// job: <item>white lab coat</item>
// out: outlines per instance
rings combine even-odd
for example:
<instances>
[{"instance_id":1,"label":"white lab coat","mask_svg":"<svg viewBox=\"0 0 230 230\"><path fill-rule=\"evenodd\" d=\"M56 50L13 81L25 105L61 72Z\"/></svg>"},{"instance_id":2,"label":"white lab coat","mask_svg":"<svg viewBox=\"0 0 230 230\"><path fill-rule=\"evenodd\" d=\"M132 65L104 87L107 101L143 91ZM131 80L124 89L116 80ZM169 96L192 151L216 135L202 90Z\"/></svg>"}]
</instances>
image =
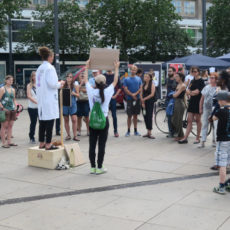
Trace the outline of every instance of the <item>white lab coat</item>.
<instances>
[{"instance_id":1,"label":"white lab coat","mask_svg":"<svg viewBox=\"0 0 230 230\"><path fill-rule=\"evenodd\" d=\"M58 93L58 89L62 86L61 85L58 81L58 77L55 69L49 62L45 61L39 66L39 67L36 72L36 80L37 92L38 112L39 120L51 120L59 118Z\"/></svg>"}]
</instances>

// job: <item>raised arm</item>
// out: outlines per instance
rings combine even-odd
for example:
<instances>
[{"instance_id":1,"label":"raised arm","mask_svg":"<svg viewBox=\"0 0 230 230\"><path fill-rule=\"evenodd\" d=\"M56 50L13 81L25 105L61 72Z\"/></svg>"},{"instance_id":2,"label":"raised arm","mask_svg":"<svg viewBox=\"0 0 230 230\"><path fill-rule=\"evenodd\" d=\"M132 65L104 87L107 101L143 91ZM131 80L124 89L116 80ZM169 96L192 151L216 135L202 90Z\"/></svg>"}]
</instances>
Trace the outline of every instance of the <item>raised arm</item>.
<instances>
[{"instance_id":1,"label":"raised arm","mask_svg":"<svg viewBox=\"0 0 230 230\"><path fill-rule=\"evenodd\" d=\"M85 68L84 77L84 81L86 85L88 82L88 72L90 61L91 60L87 60Z\"/></svg>"},{"instance_id":2,"label":"raised arm","mask_svg":"<svg viewBox=\"0 0 230 230\"><path fill-rule=\"evenodd\" d=\"M121 62L117 61L115 63L114 61L115 70L114 79L113 83L112 83L115 88L116 86L118 81L119 73L119 69L120 63Z\"/></svg>"}]
</instances>

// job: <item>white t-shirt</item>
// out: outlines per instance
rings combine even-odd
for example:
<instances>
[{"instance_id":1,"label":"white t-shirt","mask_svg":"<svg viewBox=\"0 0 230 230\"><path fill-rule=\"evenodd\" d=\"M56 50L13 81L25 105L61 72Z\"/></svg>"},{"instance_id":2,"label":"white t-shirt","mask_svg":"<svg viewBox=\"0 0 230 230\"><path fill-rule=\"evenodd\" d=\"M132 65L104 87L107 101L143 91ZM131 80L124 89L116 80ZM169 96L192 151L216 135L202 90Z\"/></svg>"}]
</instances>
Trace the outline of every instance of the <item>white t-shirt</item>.
<instances>
[{"instance_id":1,"label":"white t-shirt","mask_svg":"<svg viewBox=\"0 0 230 230\"><path fill-rule=\"evenodd\" d=\"M109 116L108 115L109 109L109 104L114 93L114 87L112 83L109 87L108 87L104 89L104 95L105 99L104 103L101 102L101 98L99 93L99 89L93 89L89 82L87 82L86 87L87 92L89 101L90 109L91 111L93 107L95 102L99 102L101 104L101 108L103 112L105 117Z\"/></svg>"},{"instance_id":2,"label":"white t-shirt","mask_svg":"<svg viewBox=\"0 0 230 230\"><path fill-rule=\"evenodd\" d=\"M79 85L78 81L75 81L74 84L74 86L79 86ZM75 96L77 102L78 99L77 96L76 98Z\"/></svg>"},{"instance_id":3,"label":"white t-shirt","mask_svg":"<svg viewBox=\"0 0 230 230\"><path fill-rule=\"evenodd\" d=\"M186 84L189 80L189 83L187 87L188 89L189 85L194 78L194 76L193 76L189 74L189 76L188 74L185 78L185 82Z\"/></svg>"}]
</instances>

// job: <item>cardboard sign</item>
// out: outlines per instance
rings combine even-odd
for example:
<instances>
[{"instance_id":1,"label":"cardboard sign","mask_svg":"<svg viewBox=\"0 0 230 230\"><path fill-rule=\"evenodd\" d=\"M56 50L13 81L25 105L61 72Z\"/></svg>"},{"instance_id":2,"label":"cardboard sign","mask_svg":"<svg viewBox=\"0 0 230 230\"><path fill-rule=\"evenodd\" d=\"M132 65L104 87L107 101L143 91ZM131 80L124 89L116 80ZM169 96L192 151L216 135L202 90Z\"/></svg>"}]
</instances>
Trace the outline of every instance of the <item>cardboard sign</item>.
<instances>
[{"instance_id":1,"label":"cardboard sign","mask_svg":"<svg viewBox=\"0 0 230 230\"><path fill-rule=\"evenodd\" d=\"M91 48L90 51L90 69L105 70L114 70L114 63L115 61L119 61L120 50L118 49L97 48L96 48Z\"/></svg>"},{"instance_id":2,"label":"cardboard sign","mask_svg":"<svg viewBox=\"0 0 230 230\"><path fill-rule=\"evenodd\" d=\"M71 90L67 88L64 88L62 89L63 93L63 106L66 106L71 107L72 106L72 102L71 98L72 100L71 94Z\"/></svg>"}]
</instances>

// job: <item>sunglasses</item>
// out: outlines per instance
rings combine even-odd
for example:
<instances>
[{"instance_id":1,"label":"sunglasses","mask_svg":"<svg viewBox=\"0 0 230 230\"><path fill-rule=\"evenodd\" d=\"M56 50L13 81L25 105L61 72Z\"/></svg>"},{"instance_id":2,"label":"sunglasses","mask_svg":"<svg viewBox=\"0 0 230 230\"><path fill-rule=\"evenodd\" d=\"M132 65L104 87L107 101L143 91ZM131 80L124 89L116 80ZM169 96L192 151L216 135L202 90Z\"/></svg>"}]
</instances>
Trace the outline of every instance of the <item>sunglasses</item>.
<instances>
[{"instance_id":1,"label":"sunglasses","mask_svg":"<svg viewBox=\"0 0 230 230\"><path fill-rule=\"evenodd\" d=\"M210 79L217 79L214 77L210 77Z\"/></svg>"},{"instance_id":2,"label":"sunglasses","mask_svg":"<svg viewBox=\"0 0 230 230\"><path fill-rule=\"evenodd\" d=\"M192 73L198 73L198 71L192 71Z\"/></svg>"}]
</instances>

